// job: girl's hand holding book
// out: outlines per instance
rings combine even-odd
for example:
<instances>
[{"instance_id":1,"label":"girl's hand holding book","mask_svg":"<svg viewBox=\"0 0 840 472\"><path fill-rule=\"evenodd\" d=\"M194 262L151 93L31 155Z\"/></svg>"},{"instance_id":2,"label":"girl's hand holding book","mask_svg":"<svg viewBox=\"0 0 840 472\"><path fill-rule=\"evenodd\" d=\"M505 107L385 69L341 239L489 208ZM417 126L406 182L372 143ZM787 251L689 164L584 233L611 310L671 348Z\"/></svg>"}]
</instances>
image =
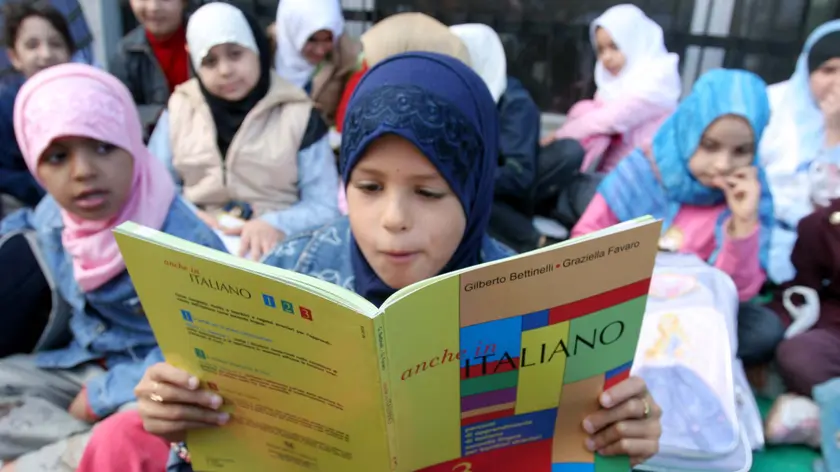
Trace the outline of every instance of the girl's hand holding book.
<instances>
[{"instance_id":1,"label":"girl's hand holding book","mask_svg":"<svg viewBox=\"0 0 840 472\"><path fill-rule=\"evenodd\" d=\"M638 465L655 455L658 451L659 439L661 435L661 410L649 393L644 380L638 377L630 377L601 395L599 401L603 409L588 416L583 423L584 428L590 436L586 443L588 449L607 456L620 455L630 456L632 465Z\"/></svg>"},{"instance_id":2,"label":"girl's hand holding book","mask_svg":"<svg viewBox=\"0 0 840 472\"><path fill-rule=\"evenodd\" d=\"M149 432L170 442L183 442L187 430L224 425L229 421L229 414L217 411L224 401L220 396L210 391L199 389L200 383L198 379L186 372L165 363L158 363L148 369L135 389L135 394L138 400L138 409L143 421L144 428Z\"/></svg>"}]
</instances>

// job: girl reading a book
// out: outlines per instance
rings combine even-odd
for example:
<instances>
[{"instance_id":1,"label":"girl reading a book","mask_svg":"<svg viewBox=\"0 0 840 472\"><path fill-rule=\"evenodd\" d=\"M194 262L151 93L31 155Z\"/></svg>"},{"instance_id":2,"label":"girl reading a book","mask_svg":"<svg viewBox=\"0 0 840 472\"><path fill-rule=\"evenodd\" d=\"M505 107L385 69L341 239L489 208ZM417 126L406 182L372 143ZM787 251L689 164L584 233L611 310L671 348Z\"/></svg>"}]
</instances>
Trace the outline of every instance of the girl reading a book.
<instances>
[{"instance_id":1,"label":"girl reading a book","mask_svg":"<svg viewBox=\"0 0 840 472\"><path fill-rule=\"evenodd\" d=\"M319 229L290 238L270 253L263 263L290 269L349 288L378 305L400 288L442 273L509 256L513 253L486 235L493 198L493 184L498 161L498 130L496 104L482 80L467 65L454 58L433 53L413 52L394 55L371 69L361 81L349 105L342 145L342 169L350 211L349 216ZM140 400L139 414L146 431L172 442L183 441L185 430L224 426L231 418L217 411L224 399L213 392L200 389L196 377L162 362L150 368L135 390ZM657 453L660 411L640 378L630 378L605 393L600 400L604 409L586 418L581 426L592 434L586 447L610 455L630 455L636 464ZM128 412L101 427L86 454L101 460L101 471L125 462L124 445L139 441L126 435L142 435L134 412ZM189 471L186 448L179 446L170 470Z\"/></svg>"},{"instance_id":2,"label":"girl reading a book","mask_svg":"<svg viewBox=\"0 0 840 472\"><path fill-rule=\"evenodd\" d=\"M199 208L198 214L206 223L226 236L225 241L231 253L258 259L286 237L308 228L323 225L339 215L335 196L339 185L334 156L326 136L327 128L306 92L272 72L270 49L265 34L255 21L230 4L215 2L202 6L190 18L186 32L192 66L198 76L177 87L170 99L167 111L161 116L149 144L151 152L168 165L182 194Z\"/></svg>"},{"instance_id":3,"label":"girl reading a book","mask_svg":"<svg viewBox=\"0 0 840 472\"><path fill-rule=\"evenodd\" d=\"M648 152L637 149L619 164L602 182L595 197L573 230L573 236L578 236L647 214L665 220L659 246L664 250L695 254L729 275L737 287L740 300L746 302L758 294L765 280L773 217L772 198L756 153L756 146L769 119L769 107L764 81L747 71L719 69L708 72L699 79L690 94L658 131ZM739 354L747 364L758 364L770 360L783 332L781 324L772 312L743 302L739 315Z\"/></svg>"},{"instance_id":4,"label":"girl reading a book","mask_svg":"<svg viewBox=\"0 0 840 472\"><path fill-rule=\"evenodd\" d=\"M129 219L208 247L224 250L222 242L178 196L164 166L145 149L137 108L127 88L116 78L89 65L63 64L38 73L24 84L15 104L14 125L24 160L31 172L48 193L35 209L23 209L6 217L0 225L0 236L16 231L31 231L35 234L45 277L53 282L59 300L69 308L69 324L53 320L46 329L66 331L66 341L34 355L18 355L0 360L0 468L1 472L40 470L76 470L67 460L81 455L90 426L135 399L133 388L155 358L156 343L112 233L113 228Z\"/></svg>"}]
</instances>

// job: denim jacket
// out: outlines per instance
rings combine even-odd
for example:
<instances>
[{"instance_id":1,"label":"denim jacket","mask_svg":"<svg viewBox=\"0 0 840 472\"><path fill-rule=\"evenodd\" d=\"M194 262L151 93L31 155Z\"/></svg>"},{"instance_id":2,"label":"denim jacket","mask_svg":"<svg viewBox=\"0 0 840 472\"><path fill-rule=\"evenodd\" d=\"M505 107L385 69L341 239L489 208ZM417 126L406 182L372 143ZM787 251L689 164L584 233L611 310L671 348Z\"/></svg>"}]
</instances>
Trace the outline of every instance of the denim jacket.
<instances>
[{"instance_id":1,"label":"denim jacket","mask_svg":"<svg viewBox=\"0 0 840 472\"><path fill-rule=\"evenodd\" d=\"M127 272L122 273L102 286L88 293L83 293L74 279L71 257L62 246L63 225L59 205L48 194L35 209L23 209L8 216L0 224L0 235L16 230L34 230L44 260L62 298L70 307L72 314L68 325L73 338L66 347L36 354L36 364L43 369L69 369L91 361L101 361L107 369L105 373L90 380L86 386L90 409L99 417L107 416L124 404L134 400L133 389L146 370L146 364L160 358L154 351L159 351L155 338ZM169 212L161 231L214 249L225 251L224 246L214 232L202 222L180 198L176 198L170 206Z\"/></svg>"},{"instance_id":2,"label":"denim jacket","mask_svg":"<svg viewBox=\"0 0 840 472\"><path fill-rule=\"evenodd\" d=\"M354 291L354 278L349 249L350 239L350 228L349 221L345 216L330 224L316 229L301 233L284 241L265 257L262 262L268 265L293 271L320 279ZM514 251L487 236L484 241L481 253L481 261L486 262L498 260L513 255ZM192 472L193 468L179 456L179 451L185 451L183 445L175 446L170 456L167 472Z\"/></svg>"}]
</instances>

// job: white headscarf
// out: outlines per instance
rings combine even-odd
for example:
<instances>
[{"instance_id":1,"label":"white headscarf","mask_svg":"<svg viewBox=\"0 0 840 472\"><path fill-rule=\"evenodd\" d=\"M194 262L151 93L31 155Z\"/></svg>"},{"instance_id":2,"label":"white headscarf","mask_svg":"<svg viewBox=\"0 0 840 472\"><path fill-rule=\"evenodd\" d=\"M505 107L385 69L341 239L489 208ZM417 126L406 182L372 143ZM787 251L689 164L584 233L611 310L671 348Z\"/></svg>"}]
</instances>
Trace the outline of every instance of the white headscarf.
<instances>
[{"instance_id":1,"label":"white headscarf","mask_svg":"<svg viewBox=\"0 0 840 472\"><path fill-rule=\"evenodd\" d=\"M275 69L279 76L300 87L304 87L308 83L316 69L316 65L310 65L301 53L306 43L313 34L321 30L328 30L332 33L334 42L338 41L344 30L344 20L339 0L281 0L278 6L276 18L276 25L277 49L275 57Z\"/></svg>"},{"instance_id":2,"label":"white headscarf","mask_svg":"<svg viewBox=\"0 0 840 472\"><path fill-rule=\"evenodd\" d=\"M595 33L598 27L605 28L626 60L624 66L617 76L610 74L599 60L595 68L595 80L597 87L596 98L607 101L630 97L639 98L664 107L675 107L681 95L682 87L679 72L679 56L668 52L664 44L662 28L634 5L622 4L610 8L590 24L590 36L593 47L596 47Z\"/></svg>"},{"instance_id":3,"label":"white headscarf","mask_svg":"<svg viewBox=\"0 0 840 472\"><path fill-rule=\"evenodd\" d=\"M505 52L501 40L494 29L484 24L463 24L450 27L451 32L459 37L466 47L470 56L472 67L477 74L481 77L488 87L497 104L507 87L507 69Z\"/></svg>"},{"instance_id":4,"label":"white headscarf","mask_svg":"<svg viewBox=\"0 0 840 472\"><path fill-rule=\"evenodd\" d=\"M201 63L213 47L222 44L236 44L251 50L259 56L260 52L248 21L242 11L232 5L219 2L214 2L202 6L191 15L187 26L186 37L192 64L196 71L200 69Z\"/></svg>"}]
</instances>

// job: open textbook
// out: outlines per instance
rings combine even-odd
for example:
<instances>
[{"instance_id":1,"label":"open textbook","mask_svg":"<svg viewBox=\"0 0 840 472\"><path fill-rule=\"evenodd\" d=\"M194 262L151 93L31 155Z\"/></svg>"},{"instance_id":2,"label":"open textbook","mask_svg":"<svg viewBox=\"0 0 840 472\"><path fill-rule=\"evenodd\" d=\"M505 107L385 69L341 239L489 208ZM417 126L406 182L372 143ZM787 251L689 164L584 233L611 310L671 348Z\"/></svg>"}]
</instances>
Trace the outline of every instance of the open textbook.
<instances>
[{"instance_id":1,"label":"open textbook","mask_svg":"<svg viewBox=\"0 0 840 472\"><path fill-rule=\"evenodd\" d=\"M628 376L639 336L660 233L660 222L643 218L540 250L425 280L396 292L379 309L355 293L325 281L224 254L133 223L125 223L114 231L127 267L166 361L199 377L204 387L219 392L232 419L223 427L191 431L187 440L194 468L199 471L444 472L548 472L569 471L628 472L629 459L601 457L585 450L582 418L598 409L597 395Z\"/></svg>"}]
</instances>

